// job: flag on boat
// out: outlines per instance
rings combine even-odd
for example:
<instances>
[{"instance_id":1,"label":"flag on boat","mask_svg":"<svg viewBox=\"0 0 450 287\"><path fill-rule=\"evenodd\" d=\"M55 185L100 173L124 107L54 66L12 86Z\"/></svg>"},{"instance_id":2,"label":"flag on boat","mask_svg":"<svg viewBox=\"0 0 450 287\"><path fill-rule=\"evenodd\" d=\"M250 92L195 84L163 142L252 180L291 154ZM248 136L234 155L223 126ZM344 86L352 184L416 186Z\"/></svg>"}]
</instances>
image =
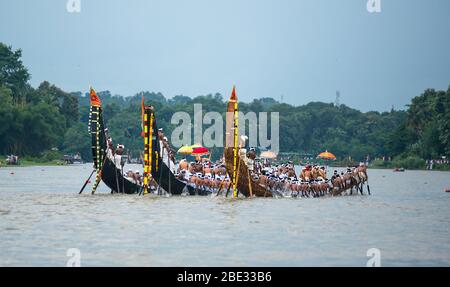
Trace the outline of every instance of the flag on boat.
<instances>
[{"instance_id":1,"label":"flag on boat","mask_svg":"<svg viewBox=\"0 0 450 287\"><path fill-rule=\"evenodd\" d=\"M95 91L91 86L90 88L90 105L93 106L100 107L101 105L101 101L99 97L97 95Z\"/></svg>"}]
</instances>

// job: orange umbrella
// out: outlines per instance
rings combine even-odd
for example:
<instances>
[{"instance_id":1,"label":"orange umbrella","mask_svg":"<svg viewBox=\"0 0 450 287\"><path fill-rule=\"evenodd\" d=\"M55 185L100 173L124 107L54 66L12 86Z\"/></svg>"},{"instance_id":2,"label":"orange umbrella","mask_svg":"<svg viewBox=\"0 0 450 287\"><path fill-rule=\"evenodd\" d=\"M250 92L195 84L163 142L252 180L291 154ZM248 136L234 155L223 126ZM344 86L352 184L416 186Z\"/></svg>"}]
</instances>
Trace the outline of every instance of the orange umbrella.
<instances>
[{"instance_id":1,"label":"orange umbrella","mask_svg":"<svg viewBox=\"0 0 450 287\"><path fill-rule=\"evenodd\" d=\"M332 160L336 160L336 156L333 154L327 151L321 153L316 157L318 158Z\"/></svg>"}]
</instances>

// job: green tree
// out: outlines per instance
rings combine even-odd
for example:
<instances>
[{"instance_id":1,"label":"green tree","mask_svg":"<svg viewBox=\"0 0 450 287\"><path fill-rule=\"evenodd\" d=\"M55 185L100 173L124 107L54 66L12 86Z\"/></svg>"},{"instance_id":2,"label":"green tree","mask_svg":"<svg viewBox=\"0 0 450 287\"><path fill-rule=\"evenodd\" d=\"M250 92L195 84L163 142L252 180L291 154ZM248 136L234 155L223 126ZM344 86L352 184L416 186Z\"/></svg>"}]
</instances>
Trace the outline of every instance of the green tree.
<instances>
[{"instance_id":1,"label":"green tree","mask_svg":"<svg viewBox=\"0 0 450 287\"><path fill-rule=\"evenodd\" d=\"M91 138L88 132L87 126L84 123L78 122L66 131L62 147L63 151L67 153L72 154L80 153L80 154L84 160L92 160L91 147Z\"/></svg>"},{"instance_id":2,"label":"green tree","mask_svg":"<svg viewBox=\"0 0 450 287\"><path fill-rule=\"evenodd\" d=\"M25 68L21 60L22 52L20 49L13 51L11 46L7 46L0 42L0 85L10 89L12 91L13 101L18 102L24 101L22 97L27 88L27 83L30 78L27 68Z\"/></svg>"}]
</instances>

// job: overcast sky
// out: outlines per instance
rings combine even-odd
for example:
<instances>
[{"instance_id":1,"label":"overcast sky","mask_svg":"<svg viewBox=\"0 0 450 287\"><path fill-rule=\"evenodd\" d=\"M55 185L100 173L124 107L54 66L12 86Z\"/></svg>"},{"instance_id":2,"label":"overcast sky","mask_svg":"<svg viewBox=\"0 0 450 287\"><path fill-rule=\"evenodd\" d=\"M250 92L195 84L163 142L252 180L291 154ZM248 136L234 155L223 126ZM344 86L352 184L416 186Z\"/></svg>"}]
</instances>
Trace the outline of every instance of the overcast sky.
<instances>
[{"instance_id":1,"label":"overcast sky","mask_svg":"<svg viewBox=\"0 0 450 287\"><path fill-rule=\"evenodd\" d=\"M264 1L260 0L165 0L158 1L138 0L81 0L81 13L69 13L66 8L67 0L0 0L0 41L23 50L23 60L32 75L31 84L36 87L41 81L47 80L67 91L86 91L91 83L97 90L109 90L114 94L129 96L143 90L161 92L167 97L181 94L193 97L198 95L218 92L229 97L233 83L237 86L238 97L245 102L254 98L271 97L292 104L299 105L314 101L334 102L337 89L341 94L341 103L363 110L388 110L393 106L401 108L426 88L445 89L450 85L450 0L381 0L381 13L368 13L365 0Z\"/></svg>"}]
</instances>

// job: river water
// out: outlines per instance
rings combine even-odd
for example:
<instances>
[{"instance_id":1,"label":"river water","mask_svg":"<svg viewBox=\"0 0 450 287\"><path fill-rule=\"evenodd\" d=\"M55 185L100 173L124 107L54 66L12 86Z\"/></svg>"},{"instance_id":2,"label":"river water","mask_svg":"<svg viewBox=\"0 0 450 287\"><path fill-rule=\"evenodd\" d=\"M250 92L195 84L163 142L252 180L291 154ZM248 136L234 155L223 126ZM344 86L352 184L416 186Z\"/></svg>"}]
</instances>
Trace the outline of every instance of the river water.
<instances>
[{"instance_id":1,"label":"river water","mask_svg":"<svg viewBox=\"0 0 450 287\"><path fill-rule=\"evenodd\" d=\"M132 195L111 195L103 183L92 197L89 185L83 195L77 194L82 184L91 171L91 164L77 166L0 168L0 266L66 266L68 248L78 248L81 266L365 266L370 257L366 254L371 247L379 249L381 266L450 266L450 193L443 192L450 187L450 172L409 171L398 173L387 170L368 170L372 196L364 195L301 199L230 199L211 197L180 197L160 198Z\"/></svg>"}]
</instances>

